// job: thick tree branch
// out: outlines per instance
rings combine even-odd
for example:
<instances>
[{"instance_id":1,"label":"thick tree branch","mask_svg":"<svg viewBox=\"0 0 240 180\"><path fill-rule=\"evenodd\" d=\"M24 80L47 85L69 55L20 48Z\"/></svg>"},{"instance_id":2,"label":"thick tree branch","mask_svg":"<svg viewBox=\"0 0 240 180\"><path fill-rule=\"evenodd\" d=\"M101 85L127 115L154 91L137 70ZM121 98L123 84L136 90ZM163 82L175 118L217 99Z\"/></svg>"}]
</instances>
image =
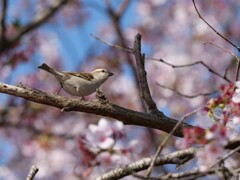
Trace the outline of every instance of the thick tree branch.
<instances>
[{"instance_id":1,"label":"thick tree branch","mask_svg":"<svg viewBox=\"0 0 240 180\"><path fill-rule=\"evenodd\" d=\"M174 128L178 121L165 116L162 114L154 114L139 112L124 108L108 102L102 102L97 100L87 101L82 101L78 99L73 99L56 95L49 93L44 92L37 90L9 85L8 84L0 83L0 92L7 94L12 95L23 98L27 100L39 103L48 105L69 111L76 111L90 113L104 116L116 119L123 122L124 124L131 125L135 125L147 127L161 130L168 133ZM184 127L192 127L184 122L174 133L175 136L182 137L183 135L182 131Z\"/></svg>"},{"instance_id":2,"label":"thick tree branch","mask_svg":"<svg viewBox=\"0 0 240 180\"><path fill-rule=\"evenodd\" d=\"M115 169L106 173L101 176L96 178L96 180L110 180L119 179L124 177L135 173L146 169L148 168L153 158L149 157L148 158L144 158L135 162L129 164L123 167ZM174 164L179 165L184 163L192 159L193 158L196 151L194 148L190 148L188 149L187 149L171 153L171 154L164 155L157 158L156 163L155 165L158 166L166 164Z\"/></svg>"}]
</instances>

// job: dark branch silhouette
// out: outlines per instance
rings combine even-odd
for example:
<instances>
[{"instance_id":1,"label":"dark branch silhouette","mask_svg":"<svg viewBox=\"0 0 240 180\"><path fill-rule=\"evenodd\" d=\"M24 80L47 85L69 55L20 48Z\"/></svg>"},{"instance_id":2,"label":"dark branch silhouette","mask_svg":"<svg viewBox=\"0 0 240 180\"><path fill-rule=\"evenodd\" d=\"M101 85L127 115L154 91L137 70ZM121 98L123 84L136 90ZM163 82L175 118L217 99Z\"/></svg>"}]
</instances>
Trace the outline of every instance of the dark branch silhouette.
<instances>
[{"instance_id":1,"label":"dark branch silhouette","mask_svg":"<svg viewBox=\"0 0 240 180\"><path fill-rule=\"evenodd\" d=\"M160 59L154 58L146 58L148 59L161 62L173 68L181 68L190 67L195 65L199 65L199 64L206 68L207 70L208 68L208 71L222 79L228 82L229 83L233 81L229 80L226 76L223 76L208 66L205 62L201 61L197 61L192 63L181 65L175 65L167 62L161 58Z\"/></svg>"},{"instance_id":2,"label":"dark branch silhouette","mask_svg":"<svg viewBox=\"0 0 240 180\"><path fill-rule=\"evenodd\" d=\"M162 88L167 89L171 91L172 91L180 96L187 98L195 98L201 96L209 96L213 95L213 94L218 92L219 91L214 91L206 93L201 93L193 95L190 95L182 93L174 89L161 84L157 82L155 83Z\"/></svg>"},{"instance_id":3,"label":"dark branch silhouette","mask_svg":"<svg viewBox=\"0 0 240 180\"><path fill-rule=\"evenodd\" d=\"M213 43L203 43L205 44L209 44L214 46L218 48L231 55L231 56L237 60L237 66L235 76L235 81L239 80L238 79L240 67L240 60L234 53L219 46ZM225 78L227 75L228 68L226 68L224 76Z\"/></svg>"}]
</instances>

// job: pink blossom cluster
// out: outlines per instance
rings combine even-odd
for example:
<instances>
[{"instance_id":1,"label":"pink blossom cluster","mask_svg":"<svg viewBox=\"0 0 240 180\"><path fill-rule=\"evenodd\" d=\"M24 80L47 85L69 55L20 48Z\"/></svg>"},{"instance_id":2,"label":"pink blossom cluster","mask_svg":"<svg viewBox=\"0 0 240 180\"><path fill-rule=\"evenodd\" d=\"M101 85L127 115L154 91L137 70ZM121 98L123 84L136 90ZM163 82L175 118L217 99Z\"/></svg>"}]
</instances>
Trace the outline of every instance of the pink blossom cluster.
<instances>
[{"instance_id":1,"label":"pink blossom cluster","mask_svg":"<svg viewBox=\"0 0 240 180\"><path fill-rule=\"evenodd\" d=\"M198 127L188 128L184 129L184 140L180 141L179 145L186 148L190 145L201 145L201 148L197 152L196 156L197 160L197 164L201 171L206 171L210 167L221 157L228 152L224 148L228 141L235 137L239 136L239 130L240 126L239 121L240 104L239 93L239 82L236 82L236 86L232 83L225 85L220 86L220 92L219 96L210 100L205 107L203 111L207 113L210 118L209 120L213 122L210 128L205 129Z\"/></svg>"},{"instance_id":2,"label":"pink blossom cluster","mask_svg":"<svg viewBox=\"0 0 240 180\"><path fill-rule=\"evenodd\" d=\"M85 133L79 136L78 141L78 146L82 164L86 167L82 171L82 176L89 176L89 173L93 173L89 170L95 167L97 167L94 171L101 169L104 170L109 169L109 170L120 166L130 162L140 156L144 153L144 146L142 141L136 137L129 140L127 133L127 128L125 128L122 122L116 121L111 121L104 118L101 118L97 124L90 124L87 129ZM87 174L84 172L89 172Z\"/></svg>"}]
</instances>

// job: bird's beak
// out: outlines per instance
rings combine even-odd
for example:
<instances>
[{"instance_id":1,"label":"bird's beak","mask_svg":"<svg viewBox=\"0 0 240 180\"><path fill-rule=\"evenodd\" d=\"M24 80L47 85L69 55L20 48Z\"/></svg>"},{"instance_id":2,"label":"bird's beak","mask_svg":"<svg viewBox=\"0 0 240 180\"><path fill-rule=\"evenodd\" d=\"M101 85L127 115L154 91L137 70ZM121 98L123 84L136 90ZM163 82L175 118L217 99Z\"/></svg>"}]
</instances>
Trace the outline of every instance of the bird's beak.
<instances>
[{"instance_id":1,"label":"bird's beak","mask_svg":"<svg viewBox=\"0 0 240 180\"><path fill-rule=\"evenodd\" d=\"M111 72L108 72L109 77L115 75Z\"/></svg>"}]
</instances>

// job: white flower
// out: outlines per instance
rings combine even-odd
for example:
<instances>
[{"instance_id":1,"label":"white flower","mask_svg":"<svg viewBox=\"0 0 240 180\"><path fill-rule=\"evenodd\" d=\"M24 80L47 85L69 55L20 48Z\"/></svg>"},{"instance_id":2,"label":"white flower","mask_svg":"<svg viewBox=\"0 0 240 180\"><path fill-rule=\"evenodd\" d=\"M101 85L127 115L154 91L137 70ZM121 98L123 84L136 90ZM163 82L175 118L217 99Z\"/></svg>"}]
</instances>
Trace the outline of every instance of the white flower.
<instances>
[{"instance_id":1,"label":"white flower","mask_svg":"<svg viewBox=\"0 0 240 180\"><path fill-rule=\"evenodd\" d=\"M86 137L87 141L102 149L106 149L110 147L114 144L116 139L114 138L120 138L120 136L119 134L123 133L123 123L118 121L113 122L109 121L104 118L103 118L99 120L98 125L92 124L90 124L88 128L89 130L89 131L86 135Z\"/></svg>"}]
</instances>

